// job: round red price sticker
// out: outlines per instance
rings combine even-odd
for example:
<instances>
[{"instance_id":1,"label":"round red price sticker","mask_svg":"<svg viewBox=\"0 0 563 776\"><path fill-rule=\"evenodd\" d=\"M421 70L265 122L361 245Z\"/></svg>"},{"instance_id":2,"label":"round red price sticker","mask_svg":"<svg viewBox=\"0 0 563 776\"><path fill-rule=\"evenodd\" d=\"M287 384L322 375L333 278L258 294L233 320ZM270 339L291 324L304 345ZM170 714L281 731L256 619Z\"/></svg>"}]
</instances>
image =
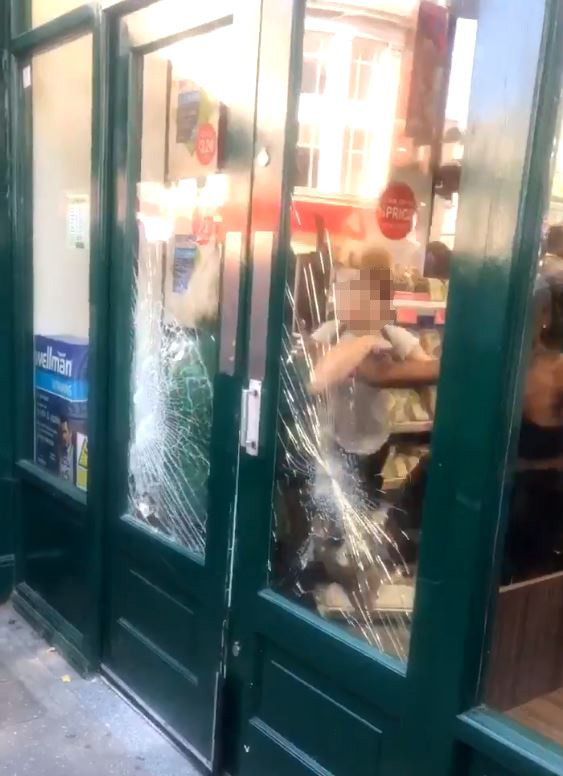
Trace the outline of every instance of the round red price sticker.
<instances>
[{"instance_id":1,"label":"round red price sticker","mask_svg":"<svg viewBox=\"0 0 563 776\"><path fill-rule=\"evenodd\" d=\"M205 123L200 126L196 138L196 156L201 165L208 165L212 161L216 154L217 150L217 134L215 128L209 123Z\"/></svg>"},{"instance_id":2,"label":"round red price sticker","mask_svg":"<svg viewBox=\"0 0 563 776\"><path fill-rule=\"evenodd\" d=\"M413 191L407 184L396 182L388 185L381 195L376 213L377 220L382 234L389 239L396 240L402 239L407 236L412 229L414 216L416 211L416 201Z\"/></svg>"}]
</instances>

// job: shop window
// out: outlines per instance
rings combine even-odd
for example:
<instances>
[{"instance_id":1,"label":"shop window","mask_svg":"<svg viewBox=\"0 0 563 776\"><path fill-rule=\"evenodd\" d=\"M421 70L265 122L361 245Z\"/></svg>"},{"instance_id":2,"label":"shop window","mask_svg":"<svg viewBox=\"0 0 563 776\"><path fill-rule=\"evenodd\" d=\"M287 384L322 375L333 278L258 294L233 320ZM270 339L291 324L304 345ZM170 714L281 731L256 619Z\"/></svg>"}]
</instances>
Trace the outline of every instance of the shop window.
<instances>
[{"instance_id":1,"label":"shop window","mask_svg":"<svg viewBox=\"0 0 563 776\"><path fill-rule=\"evenodd\" d=\"M307 179L307 191L295 190L291 203L292 249L287 294L288 318L283 340L271 579L273 586L285 595L380 650L402 660L407 657L432 438L443 333L445 324L456 210L475 38L475 22L468 27L457 19L455 68L451 68L450 11L445 3L416 3L389 13L389 4L372 0L356 15L357 4L339 2L322 14L323 28L333 34L326 62L327 86L325 98L301 93L299 155L310 143L313 128L318 129L318 180ZM430 84L440 83L454 98L442 91L427 105L419 97ZM307 5L306 29L320 23L316 2Z\"/></svg>"},{"instance_id":2,"label":"shop window","mask_svg":"<svg viewBox=\"0 0 563 776\"><path fill-rule=\"evenodd\" d=\"M507 499L507 530L493 633L492 649L485 699L494 709L502 711L521 724L563 745L563 216L561 182L563 171L563 136L561 132L553 171L551 195L544 224L543 237L529 315L529 347L522 363L522 407L516 459L507 479L510 483Z\"/></svg>"},{"instance_id":3,"label":"shop window","mask_svg":"<svg viewBox=\"0 0 563 776\"><path fill-rule=\"evenodd\" d=\"M21 72L24 89L32 89L33 133L32 181L33 185L33 320L34 342L35 461L51 473L84 490L87 486L88 382L90 231L91 135L92 105L92 37L88 35L36 56Z\"/></svg>"}]
</instances>

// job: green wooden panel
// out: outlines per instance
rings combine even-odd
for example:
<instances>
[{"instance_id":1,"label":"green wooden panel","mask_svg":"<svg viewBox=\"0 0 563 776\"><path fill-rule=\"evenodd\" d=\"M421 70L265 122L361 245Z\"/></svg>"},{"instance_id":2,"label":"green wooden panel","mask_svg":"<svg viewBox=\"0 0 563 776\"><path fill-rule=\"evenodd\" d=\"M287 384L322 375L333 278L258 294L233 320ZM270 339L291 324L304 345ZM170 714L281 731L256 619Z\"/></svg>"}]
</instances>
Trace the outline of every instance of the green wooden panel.
<instances>
[{"instance_id":1,"label":"green wooden panel","mask_svg":"<svg viewBox=\"0 0 563 776\"><path fill-rule=\"evenodd\" d=\"M121 617L131 623L136 623L137 628L152 642L159 645L160 649L183 666L190 667L196 661L198 640L196 604L192 601L189 593L185 595L171 594L155 581L151 567L144 569L131 568L126 563L122 573L126 578L122 583L124 603ZM151 576L151 581L147 577L147 573Z\"/></svg>"},{"instance_id":2,"label":"green wooden panel","mask_svg":"<svg viewBox=\"0 0 563 776\"><path fill-rule=\"evenodd\" d=\"M473 760L471 767L469 771L470 776L513 776L510 772L488 759L477 755ZM465 756L467 757L469 753L465 752Z\"/></svg>"},{"instance_id":3,"label":"green wooden panel","mask_svg":"<svg viewBox=\"0 0 563 776\"><path fill-rule=\"evenodd\" d=\"M108 678L113 678L120 689L134 698L149 715L183 745L188 745L198 753L209 752L211 727L209 717L204 711L209 705L207 694L198 684L198 678L183 665L163 651L127 620L116 620L112 626L112 661L119 666L119 673L114 675L110 668Z\"/></svg>"},{"instance_id":4,"label":"green wooden panel","mask_svg":"<svg viewBox=\"0 0 563 776\"><path fill-rule=\"evenodd\" d=\"M24 538L21 562L25 571L25 582L43 598L50 606L80 632L86 627L90 613L89 593L84 572L88 562L89 548L85 507L78 503L73 508L63 499L46 493L44 487L24 480L21 484L19 517Z\"/></svg>"},{"instance_id":5,"label":"green wooden panel","mask_svg":"<svg viewBox=\"0 0 563 776\"><path fill-rule=\"evenodd\" d=\"M408 700L404 666L398 661L383 654L376 653L369 646L358 642L346 634L338 624L321 620L317 615L269 590L260 593L253 606L252 615L257 633L265 635L285 650L302 659L304 665L310 665L319 672L332 677L338 667L337 685L368 702L373 702L373 687L377 687L381 706L388 714L399 717L402 713Z\"/></svg>"},{"instance_id":6,"label":"green wooden panel","mask_svg":"<svg viewBox=\"0 0 563 776\"><path fill-rule=\"evenodd\" d=\"M294 748L296 756L298 752L327 772L337 774L366 774L376 772L379 766L382 728L389 721L378 718L370 704L358 702L353 696L338 689L330 676L324 676L315 670L314 666L305 666L301 656L295 658L280 650L266 640L258 640L256 647L258 653L255 658L260 671L254 686L254 711L250 726L270 739L274 745L283 740ZM272 751L271 761L275 761L275 751Z\"/></svg>"},{"instance_id":7,"label":"green wooden panel","mask_svg":"<svg viewBox=\"0 0 563 776\"><path fill-rule=\"evenodd\" d=\"M268 767L268 776L309 776L313 774L317 776L328 776L328 772L289 741L258 721L251 720L246 744L244 766L248 773L264 773L264 767Z\"/></svg>"}]
</instances>

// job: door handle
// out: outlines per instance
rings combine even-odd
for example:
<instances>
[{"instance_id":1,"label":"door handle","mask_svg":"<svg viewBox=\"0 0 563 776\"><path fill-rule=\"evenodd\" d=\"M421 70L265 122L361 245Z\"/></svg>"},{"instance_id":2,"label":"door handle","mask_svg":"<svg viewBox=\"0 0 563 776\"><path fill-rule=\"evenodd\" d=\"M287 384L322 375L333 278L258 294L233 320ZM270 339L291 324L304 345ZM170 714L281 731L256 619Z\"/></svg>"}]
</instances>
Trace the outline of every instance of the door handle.
<instances>
[{"instance_id":1,"label":"door handle","mask_svg":"<svg viewBox=\"0 0 563 776\"><path fill-rule=\"evenodd\" d=\"M261 403L262 382L260 380L250 379L248 388L242 390L241 399L240 445L244 448L248 455L257 456L259 451L259 442Z\"/></svg>"}]
</instances>

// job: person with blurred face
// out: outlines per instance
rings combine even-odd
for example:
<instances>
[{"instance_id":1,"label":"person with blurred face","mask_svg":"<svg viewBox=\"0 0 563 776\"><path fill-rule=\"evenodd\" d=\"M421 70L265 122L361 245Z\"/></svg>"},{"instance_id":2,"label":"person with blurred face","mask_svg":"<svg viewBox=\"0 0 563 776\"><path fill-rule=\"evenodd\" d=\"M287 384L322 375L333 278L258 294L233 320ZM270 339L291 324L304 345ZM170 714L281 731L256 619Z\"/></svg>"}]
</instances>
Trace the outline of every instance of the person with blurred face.
<instances>
[{"instance_id":1,"label":"person with blurred face","mask_svg":"<svg viewBox=\"0 0 563 776\"><path fill-rule=\"evenodd\" d=\"M384 248L368 247L354 253L348 252L348 262L337 265L334 272L334 319L322 325L313 335L310 393L324 397L322 417L325 452L323 464L318 468L314 488L315 498L324 504L322 527L325 543L318 552L333 581L339 583L349 600L362 607L371 606L379 586L379 570L373 563L345 562L338 552L326 547L346 547L343 537L360 534L365 528L362 515L370 514L381 500L382 472L389 450L391 396L386 388L407 386L436 380L439 363L424 352L417 337L405 329L392 323L391 256ZM327 589L331 596L336 593L333 585Z\"/></svg>"},{"instance_id":2,"label":"person with blurred face","mask_svg":"<svg viewBox=\"0 0 563 776\"><path fill-rule=\"evenodd\" d=\"M373 247L362 250L359 254L350 253L347 265L338 265L335 270L334 294L335 320L324 324L312 335L313 343L323 347L323 355L316 360L309 389L313 395L354 378L375 388L411 386L415 384L436 381L439 363L424 352L417 337L403 328L392 323L391 302L392 298L391 255L383 248Z\"/></svg>"}]
</instances>

